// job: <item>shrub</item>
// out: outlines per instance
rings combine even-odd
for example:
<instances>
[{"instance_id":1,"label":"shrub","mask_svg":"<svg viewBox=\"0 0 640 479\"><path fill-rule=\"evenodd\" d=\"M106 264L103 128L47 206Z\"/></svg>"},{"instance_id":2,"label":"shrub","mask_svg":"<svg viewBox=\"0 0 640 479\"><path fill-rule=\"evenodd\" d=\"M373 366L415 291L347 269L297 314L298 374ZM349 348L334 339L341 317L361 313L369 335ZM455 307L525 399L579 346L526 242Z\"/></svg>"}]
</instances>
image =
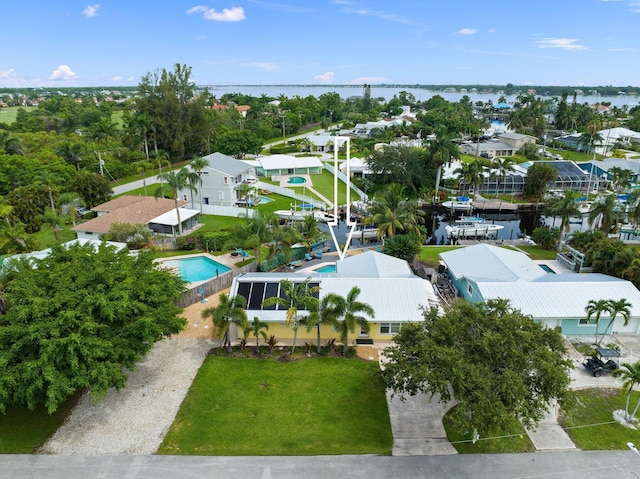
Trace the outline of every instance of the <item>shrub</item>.
<instances>
[{"instance_id":1,"label":"shrub","mask_svg":"<svg viewBox=\"0 0 640 479\"><path fill-rule=\"evenodd\" d=\"M275 154L285 154L297 152L297 147L294 145L284 145L280 144L278 145L274 145L270 147L270 153Z\"/></svg>"}]
</instances>

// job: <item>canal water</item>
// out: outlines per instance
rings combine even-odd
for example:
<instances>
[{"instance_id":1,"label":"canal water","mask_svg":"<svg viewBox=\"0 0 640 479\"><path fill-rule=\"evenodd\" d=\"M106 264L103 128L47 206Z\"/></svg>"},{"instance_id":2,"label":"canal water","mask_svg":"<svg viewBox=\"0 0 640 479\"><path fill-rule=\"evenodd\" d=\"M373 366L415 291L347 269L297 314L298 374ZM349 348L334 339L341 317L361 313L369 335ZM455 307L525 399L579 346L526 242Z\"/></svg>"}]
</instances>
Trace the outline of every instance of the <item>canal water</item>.
<instances>
[{"instance_id":1,"label":"canal water","mask_svg":"<svg viewBox=\"0 0 640 479\"><path fill-rule=\"evenodd\" d=\"M547 226L560 227L560 218L548 218L544 217L541 209L537 211L490 213L473 214L472 216L478 216L484 218L484 222L504 226L498 232L497 239L512 240L532 235L533 230L538 227ZM432 207L424 207L425 214L425 226L427 230L427 237L426 244L437 245L447 245L452 243L447 236L445 228L461 215L452 216L441 207ZM340 222L335 230L337 240L341 244L345 243L349 230L344 222ZM574 218L570 222L570 232L580 231L588 229L588 223L586 218L581 220ZM363 243L354 236L351 247L356 248L363 246L375 244L375 242L367 241ZM320 229L329 235L329 227L325 224L321 224ZM331 239L329 245L332 251L337 251Z\"/></svg>"}]
</instances>

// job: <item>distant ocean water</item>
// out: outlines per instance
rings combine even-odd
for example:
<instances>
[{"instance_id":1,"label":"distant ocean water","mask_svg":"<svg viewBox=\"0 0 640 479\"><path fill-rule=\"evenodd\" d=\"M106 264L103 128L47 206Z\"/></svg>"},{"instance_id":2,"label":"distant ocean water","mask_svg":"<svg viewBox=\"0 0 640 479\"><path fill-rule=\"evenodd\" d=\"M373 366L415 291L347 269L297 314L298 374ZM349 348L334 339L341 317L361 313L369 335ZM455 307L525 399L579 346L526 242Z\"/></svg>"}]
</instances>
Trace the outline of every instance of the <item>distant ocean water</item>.
<instances>
[{"instance_id":1,"label":"distant ocean water","mask_svg":"<svg viewBox=\"0 0 640 479\"><path fill-rule=\"evenodd\" d=\"M335 92L343 99L353 96L361 96L363 92L362 85L347 86L315 85L282 85L278 86L268 85L258 86L236 85L209 85L210 92L217 97L230 93L240 93L252 96L259 97L264 94L270 97L277 97L283 95L290 98L296 96L305 97L311 95L317 97L324 93ZM418 101L425 101L435 95L441 95L446 101L457 102L466 94L474 102L481 101L485 102L491 100L495 105L501 95L496 93L454 92L448 92L436 91L418 88L384 87L371 85L371 97L376 98L382 97L387 101L402 91L413 94ZM640 98L633 96L606 96L580 95L576 97L578 103L610 102L612 105L620 107L627 105L631 107L639 104ZM508 103L516 100L517 95L505 95ZM567 100L571 101L571 97Z\"/></svg>"}]
</instances>

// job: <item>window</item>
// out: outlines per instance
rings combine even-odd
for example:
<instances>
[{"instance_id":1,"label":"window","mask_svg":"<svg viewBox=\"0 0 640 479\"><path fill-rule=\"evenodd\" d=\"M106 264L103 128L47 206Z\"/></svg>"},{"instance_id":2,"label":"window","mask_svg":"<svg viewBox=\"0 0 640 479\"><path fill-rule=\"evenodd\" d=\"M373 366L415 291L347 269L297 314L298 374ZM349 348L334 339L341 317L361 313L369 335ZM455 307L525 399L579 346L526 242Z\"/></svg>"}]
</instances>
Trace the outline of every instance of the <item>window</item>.
<instances>
[{"instance_id":1,"label":"window","mask_svg":"<svg viewBox=\"0 0 640 479\"><path fill-rule=\"evenodd\" d=\"M209 205L209 197L204 197L204 203L205 205Z\"/></svg>"},{"instance_id":2,"label":"window","mask_svg":"<svg viewBox=\"0 0 640 479\"><path fill-rule=\"evenodd\" d=\"M399 332L401 324L399 323L380 323L380 334L382 335L395 334Z\"/></svg>"},{"instance_id":3,"label":"window","mask_svg":"<svg viewBox=\"0 0 640 479\"><path fill-rule=\"evenodd\" d=\"M467 290L469 295L469 296L473 296L474 291L471 285L472 284L468 284Z\"/></svg>"},{"instance_id":4,"label":"window","mask_svg":"<svg viewBox=\"0 0 640 479\"><path fill-rule=\"evenodd\" d=\"M228 180L229 178L225 176L224 179L224 184L228 184Z\"/></svg>"},{"instance_id":5,"label":"window","mask_svg":"<svg viewBox=\"0 0 640 479\"><path fill-rule=\"evenodd\" d=\"M224 193L221 191L219 191L218 194L218 199L220 200L224 200Z\"/></svg>"},{"instance_id":6,"label":"window","mask_svg":"<svg viewBox=\"0 0 640 479\"><path fill-rule=\"evenodd\" d=\"M579 321L579 325L592 325L596 323L595 318L593 317L589 319L585 318L580 318ZM602 320L602 315L601 318Z\"/></svg>"}]
</instances>

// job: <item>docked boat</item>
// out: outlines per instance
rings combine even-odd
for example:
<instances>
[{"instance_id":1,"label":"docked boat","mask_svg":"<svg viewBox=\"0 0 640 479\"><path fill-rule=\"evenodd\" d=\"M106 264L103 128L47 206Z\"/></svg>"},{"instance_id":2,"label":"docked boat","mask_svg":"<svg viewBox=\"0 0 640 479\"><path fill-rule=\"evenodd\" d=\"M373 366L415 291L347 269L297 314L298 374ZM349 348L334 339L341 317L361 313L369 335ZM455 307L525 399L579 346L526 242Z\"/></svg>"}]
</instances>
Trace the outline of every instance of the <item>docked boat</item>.
<instances>
[{"instance_id":1,"label":"docked boat","mask_svg":"<svg viewBox=\"0 0 640 479\"><path fill-rule=\"evenodd\" d=\"M473 207L473 201L470 197L464 196L459 196L455 197L448 197L450 199L442 203L442 206L454 212L468 212L472 211Z\"/></svg>"},{"instance_id":2,"label":"docked boat","mask_svg":"<svg viewBox=\"0 0 640 479\"><path fill-rule=\"evenodd\" d=\"M357 229L353 233L353 238L359 240L373 240L378 238L378 232L377 228L373 227L362 227Z\"/></svg>"},{"instance_id":3,"label":"docked boat","mask_svg":"<svg viewBox=\"0 0 640 479\"><path fill-rule=\"evenodd\" d=\"M286 221L304 221L305 216L313 215L317 221L322 222L327 222L334 221L335 219L334 215L325 212L320 210L313 210L297 209L295 210L277 210L273 213L281 220Z\"/></svg>"},{"instance_id":4,"label":"docked boat","mask_svg":"<svg viewBox=\"0 0 640 479\"><path fill-rule=\"evenodd\" d=\"M455 238L467 238L492 237L497 237L498 231L504 228L504 226L489 223L485 223L483 218L477 217L462 217L455 221L453 225L447 225L445 229L448 237Z\"/></svg>"}]
</instances>

